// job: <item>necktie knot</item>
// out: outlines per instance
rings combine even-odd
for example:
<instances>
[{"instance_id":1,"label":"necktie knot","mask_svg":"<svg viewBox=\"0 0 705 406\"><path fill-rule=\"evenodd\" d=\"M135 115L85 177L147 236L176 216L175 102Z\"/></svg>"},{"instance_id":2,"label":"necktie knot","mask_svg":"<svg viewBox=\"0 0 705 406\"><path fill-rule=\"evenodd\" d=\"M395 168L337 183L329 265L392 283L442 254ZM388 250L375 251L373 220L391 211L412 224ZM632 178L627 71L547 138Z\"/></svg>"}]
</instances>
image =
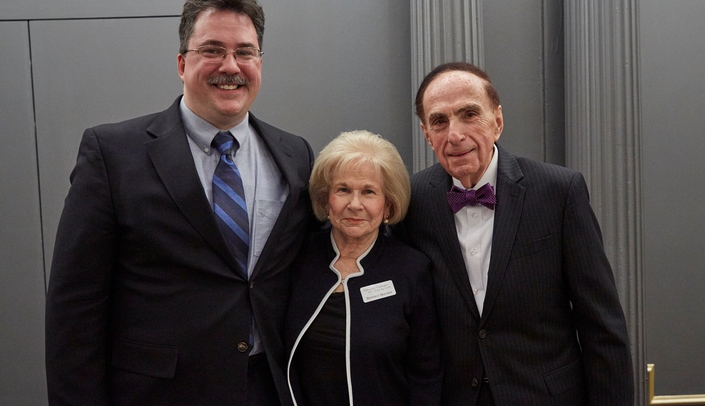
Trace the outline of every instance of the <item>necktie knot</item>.
<instances>
[{"instance_id":1,"label":"necktie knot","mask_svg":"<svg viewBox=\"0 0 705 406\"><path fill-rule=\"evenodd\" d=\"M222 131L217 133L212 142L211 145L219 151L221 155L226 155L233 156L239 147L239 144L229 131Z\"/></svg>"},{"instance_id":2,"label":"necktie knot","mask_svg":"<svg viewBox=\"0 0 705 406\"><path fill-rule=\"evenodd\" d=\"M454 185L448 193L447 197L449 205L452 211L456 213L463 207L469 205L469 206L482 205L493 210L497 202L493 187L488 182L477 190L460 188Z\"/></svg>"}]
</instances>

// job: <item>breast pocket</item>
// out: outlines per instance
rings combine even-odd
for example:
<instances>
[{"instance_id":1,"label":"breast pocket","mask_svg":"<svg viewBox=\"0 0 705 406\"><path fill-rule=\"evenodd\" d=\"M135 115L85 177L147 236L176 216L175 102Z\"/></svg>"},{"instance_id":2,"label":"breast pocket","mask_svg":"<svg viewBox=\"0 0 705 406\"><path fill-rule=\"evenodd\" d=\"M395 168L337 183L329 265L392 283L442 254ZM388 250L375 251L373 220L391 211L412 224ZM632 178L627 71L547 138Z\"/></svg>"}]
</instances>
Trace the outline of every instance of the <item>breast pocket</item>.
<instances>
[{"instance_id":1,"label":"breast pocket","mask_svg":"<svg viewBox=\"0 0 705 406\"><path fill-rule=\"evenodd\" d=\"M283 201L269 200L257 200L255 203L255 219L253 223L254 231L254 236L251 236L252 240L253 256L259 257L270 235L275 223L278 218L284 203Z\"/></svg>"},{"instance_id":2,"label":"breast pocket","mask_svg":"<svg viewBox=\"0 0 705 406\"><path fill-rule=\"evenodd\" d=\"M548 249L552 247L557 243L557 239L553 235L549 235L528 242L517 245L513 248L511 253L510 260L515 260L515 259L538 253Z\"/></svg>"}]
</instances>

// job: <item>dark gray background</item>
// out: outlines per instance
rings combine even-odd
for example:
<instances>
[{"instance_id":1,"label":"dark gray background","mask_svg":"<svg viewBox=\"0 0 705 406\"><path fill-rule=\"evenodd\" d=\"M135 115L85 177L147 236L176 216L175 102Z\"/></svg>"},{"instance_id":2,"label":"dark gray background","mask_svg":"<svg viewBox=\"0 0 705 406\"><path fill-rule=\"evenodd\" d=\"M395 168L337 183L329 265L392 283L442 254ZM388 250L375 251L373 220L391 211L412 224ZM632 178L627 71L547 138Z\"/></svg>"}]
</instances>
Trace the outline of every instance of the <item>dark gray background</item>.
<instances>
[{"instance_id":1,"label":"dark gray background","mask_svg":"<svg viewBox=\"0 0 705 406\"><path fill-rule=\"evenodd\" d=\"M60 2L1 0L0 5L0 180L0 405L46 405L43 350L45 289L56 228L82 132L86 127L164 110L182 90L176 69L178 17L182 1L114 1L64 0ZM700 21L705 12L705 2L694 0L643 0L639 6L640 36L642 135L644 263L647 361L657 365L657 394L705 393L702 359L705 346L705 274L699 270L705 256L703 232L705 197L701 186L703 174L705 85L703 78L705 29ZM264 44L263 87L252 111L260 118L307 138L316 152L341 131L363 128L382 134L396 145L410 169L412 161L413 92L411 81L410 5L407 1L388 2L339 0L286 2L262 0L267 19ZM514 152L549 162L564 164L562 33L562 2L554 0L502 0L483 2L484 62L502 97L506 126L500 143Z\"/></svg>"}]
</instances>

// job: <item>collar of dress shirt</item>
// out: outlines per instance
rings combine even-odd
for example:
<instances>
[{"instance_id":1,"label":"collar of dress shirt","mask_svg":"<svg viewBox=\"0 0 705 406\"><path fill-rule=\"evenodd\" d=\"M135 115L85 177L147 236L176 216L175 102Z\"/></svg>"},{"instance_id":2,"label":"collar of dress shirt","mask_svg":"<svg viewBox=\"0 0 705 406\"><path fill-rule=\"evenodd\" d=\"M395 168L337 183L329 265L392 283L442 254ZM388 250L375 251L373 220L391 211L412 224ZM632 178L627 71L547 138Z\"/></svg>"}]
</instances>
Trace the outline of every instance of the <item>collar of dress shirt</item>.
<instances>
[{"instance_id":1,"label":"collar of dress shirt","mask_svg":"<svg viewBox=\"0 0 705 406\"><path fill-rule=\"evenodd\" d=\"M189 109L182 98L180 105L180 111L185 130L187 134L204 153L211 155L213 151L211 147L211 143L216 134L221 130L211 124L197 115ZM249 111L243 120L232 128L228 129L238 142L241 148L247 140L248 129L249 125Z\"/></svg>"}]
</instances>

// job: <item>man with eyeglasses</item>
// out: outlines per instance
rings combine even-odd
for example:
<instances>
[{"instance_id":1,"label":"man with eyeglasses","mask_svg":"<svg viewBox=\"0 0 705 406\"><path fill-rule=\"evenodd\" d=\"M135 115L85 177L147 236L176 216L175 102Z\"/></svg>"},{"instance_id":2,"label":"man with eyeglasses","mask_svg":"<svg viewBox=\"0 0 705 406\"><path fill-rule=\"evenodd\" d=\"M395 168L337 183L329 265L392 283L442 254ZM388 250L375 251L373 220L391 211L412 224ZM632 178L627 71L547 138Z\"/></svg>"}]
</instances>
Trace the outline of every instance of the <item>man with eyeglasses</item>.
<instances>
[{"instance_id":1,"label":"man with eyeglasses","mask_svg":"<svg viewBox=\"0 0 705 406\"><path fill-rule=\"evenodd\" d=\"M176 67L185 87L182 95L165 111L120 123L97 126L84 133L57 235L46 306L46 369L50 405L280 405L280 398L288 402L282 364L284 358L280 330L288 298L288 267L313 219L306 187L314 158L307 141L264 123L248 112L261 86L264 13L256 0L186 0L179 29L180 47Z\"/></svg>"}]
</instances>

